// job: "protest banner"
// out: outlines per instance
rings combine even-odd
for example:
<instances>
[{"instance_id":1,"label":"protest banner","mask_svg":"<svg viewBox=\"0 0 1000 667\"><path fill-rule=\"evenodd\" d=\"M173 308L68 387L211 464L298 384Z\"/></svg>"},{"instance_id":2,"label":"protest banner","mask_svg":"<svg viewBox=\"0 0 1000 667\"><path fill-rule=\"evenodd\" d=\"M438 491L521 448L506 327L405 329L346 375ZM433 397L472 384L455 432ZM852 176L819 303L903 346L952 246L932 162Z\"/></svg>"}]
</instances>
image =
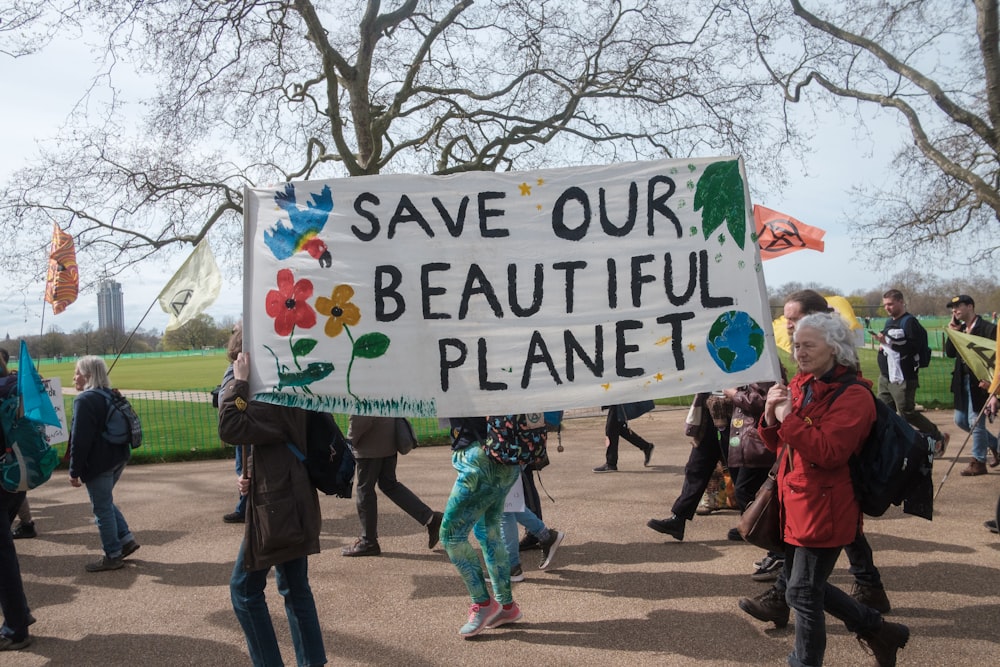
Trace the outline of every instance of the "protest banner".
<instances>
[{"instance_id":1,"label":"protest banner","mask_svg":"<svg viewBox=\"0 0 1000 667\"><path fill-rule=\"evenodd\" d=\"M743 164L736 158L655 161L522 172L471 172L447 176L387 175L289 183L245 190L244 349L251 353L251 392L259 399L279 404L345 413L451 417L566 409L683 395L780 377Z\"/></svg>"}]
</instances>

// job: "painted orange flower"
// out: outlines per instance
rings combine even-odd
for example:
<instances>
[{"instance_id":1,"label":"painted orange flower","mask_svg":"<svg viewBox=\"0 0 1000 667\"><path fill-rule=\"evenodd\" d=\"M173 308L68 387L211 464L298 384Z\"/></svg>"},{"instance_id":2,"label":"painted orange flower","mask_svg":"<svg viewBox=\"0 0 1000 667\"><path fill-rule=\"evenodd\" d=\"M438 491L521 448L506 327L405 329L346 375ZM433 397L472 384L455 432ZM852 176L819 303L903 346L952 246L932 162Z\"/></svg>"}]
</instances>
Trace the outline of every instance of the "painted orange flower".
<instances>
[{"instance_id":1,"label":"painted orange flower","mask_svg":"<svg viewBox=\"0 0 1000 667\"><path fill-rule=\"evenodd\" d=\"M280 336L290 335L296 325L307 330L316 324L316 313L306 301L313 294L313 286L311 281L304 279L296 282L292 271L288 269L281 269L277 274L277 290L271 290L267 293L265 303L267 315L275 319L274 325L276 334Z\"/></svg>"},{"instance_id":2,"label":"painted orange flower","mask_svg":"<svg viewBox=\"0 0 1000 667\"><path fill-rule=\"evenodd\" d=\"M330 298L320 297L316 299L315 306L317 311L328 318L324 330L328 337L336 337L342 332L345 325L352 326L356 325L361 319L360 309L350 301L354 294L353 288L348 285L339 285L334 288Z\"/></svg>"}]
</instances>

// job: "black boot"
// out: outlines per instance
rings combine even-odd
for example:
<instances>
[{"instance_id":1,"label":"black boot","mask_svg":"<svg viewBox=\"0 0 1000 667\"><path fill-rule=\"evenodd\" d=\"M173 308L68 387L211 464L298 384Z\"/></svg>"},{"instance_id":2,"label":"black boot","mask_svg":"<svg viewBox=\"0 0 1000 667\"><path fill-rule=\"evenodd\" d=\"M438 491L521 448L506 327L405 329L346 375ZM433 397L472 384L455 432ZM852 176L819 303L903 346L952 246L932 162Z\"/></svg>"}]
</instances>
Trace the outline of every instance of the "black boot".
<instances>
[{"instance_id":1,"label":"black boot","mask_svg":"<svg viewBox=\"0 0 1000 667\"><path fill-rule=\"evenodd\" d=\"M790 610L785 599L784 592L772 587L762 594L753 598L742 598L737 602L740 609L757 619L766 622L773 622L776 628L783 628L787 626L790 614Z\"/></svg>"},{"instance_id":2,"label":"black boot","mask_svg":"<svg viewBox=\"0 0 1000 667\"><path fill-rule=\"evenodd\" d=\"M670 535L679 541L683 541L686 520L671 514L670 518L662 519L652 519L647 522L648 527L658 532Z\"/></svg>"},{"instance_id":3,"label":"black boot","mask_svg":"<svg viewBox=\"0 0 1000 667\"><path fill-rule=\"evenodd\" d=\"M891 609L891 605L883 587L870 586L855 582L852 592L852 597L858 602L875 610L884 615L890 613Z\"/></svg>"},{"instance_id":4,"label":"black boot","mask_svg":"<svg viewBox=\"0 0 1000 667\"><path fill-rule=\"evenodd\" d=\"M858 633L858 640L870 649L879 667L894 667L897 663L897 651L905 647L911 634L909 628L905 625L897 623L889 622L883 620L878 630Z\"/></svg>"}]
</instances>

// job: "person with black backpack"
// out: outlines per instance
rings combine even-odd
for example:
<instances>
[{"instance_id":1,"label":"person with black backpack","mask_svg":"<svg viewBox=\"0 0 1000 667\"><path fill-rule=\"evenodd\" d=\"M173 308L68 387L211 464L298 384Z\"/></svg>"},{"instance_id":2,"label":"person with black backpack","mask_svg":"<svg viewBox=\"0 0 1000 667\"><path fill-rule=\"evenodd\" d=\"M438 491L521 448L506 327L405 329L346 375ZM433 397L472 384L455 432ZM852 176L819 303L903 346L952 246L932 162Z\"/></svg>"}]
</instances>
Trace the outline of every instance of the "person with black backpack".
<instances>
[{"instance_id":1,"label":"person with black backpack","mask_svg":"<svg viewBox=\"0 0 1000 667\"><path fill-rule=\"evenodd\" d=\"M102 558L85 566L87 572L97 572L121 569L124 565L124 559L140 548L122 512L113 501L113 490L120 478L131 456L130 443L112 444L104 436L110 405L103 391L111 388L106 365L102 358L88 354L78 360L74 371L74 384L79 393L74 401L69 450L70 454L69 481L73 487L86 486L91 502L104 552Z\"/></svg>"},{"instance_id":2,"label":"person with black backpack","mask_svg":"<svg viewBox=\"0 0 1000 667\"><path fill-rule=\"evenodd\" d=\"M914 315L907 312L903 293L896 289L890 289L883 294L883 307L889 316L884 325L882 332L873 334L880 344L878 359L880 374L878 385L878 398L891 407L914 428L932 437L935 442L935 458L943 457L951 436L943 432L921 412L917 411L915 397L919 382L919 369L927 366L931 358L927 332Z\"/></svg>"},{"instance_id":3,"label":"person with black backpack","mask_svg":"<svg viewBox=\"0 0 1000 667\"><path fill-rule=\"evenodd\" d=\"M870 391L871 383L860 377L860 366L852 335L845 320L835 313L817 313L804 317L795 328L793 355L799 370L787 386L779 383L769 388L759 431L766 446L778 456L777 490L781 508L781 536L786 545L784 571L787 577L786 601L796 612L794 647L787 662L795 667L823 665L826 642L825 613L839 619L873 654L880 667L895 665L897 652L906 646L911 632L906 625L885 621L882 615L828 582L843 547L852 543L861 531L862 514L852 478L849 461L862 450L876 420L876 407Z\"/></svg>"}]
</instances>

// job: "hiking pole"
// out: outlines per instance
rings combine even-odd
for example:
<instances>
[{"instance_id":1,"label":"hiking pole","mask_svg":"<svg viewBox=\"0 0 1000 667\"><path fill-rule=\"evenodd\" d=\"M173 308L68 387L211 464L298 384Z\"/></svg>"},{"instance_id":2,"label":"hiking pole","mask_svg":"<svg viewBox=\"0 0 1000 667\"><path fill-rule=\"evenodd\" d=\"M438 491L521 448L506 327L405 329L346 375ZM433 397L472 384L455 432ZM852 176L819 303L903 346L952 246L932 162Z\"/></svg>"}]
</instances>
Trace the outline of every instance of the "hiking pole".
<instances>
[{"instance_id":1,"label":"hiking pole","mask_svg":"<svg viewBox=\"0 0 1000 667\"><path fill-rule=\"evenodd\" d=\"M949 475L955 466L965 447L968 443L972 435L972 430L971 427L958 452L952 461L949 467L941 481L937 490L934 495L934 500L939 495ZM977 416L973 424L978 424L982 418L989 404L989 400L987 400ZM985 429L985 424L983 426Z\"/></svg>"}]
</instances>

